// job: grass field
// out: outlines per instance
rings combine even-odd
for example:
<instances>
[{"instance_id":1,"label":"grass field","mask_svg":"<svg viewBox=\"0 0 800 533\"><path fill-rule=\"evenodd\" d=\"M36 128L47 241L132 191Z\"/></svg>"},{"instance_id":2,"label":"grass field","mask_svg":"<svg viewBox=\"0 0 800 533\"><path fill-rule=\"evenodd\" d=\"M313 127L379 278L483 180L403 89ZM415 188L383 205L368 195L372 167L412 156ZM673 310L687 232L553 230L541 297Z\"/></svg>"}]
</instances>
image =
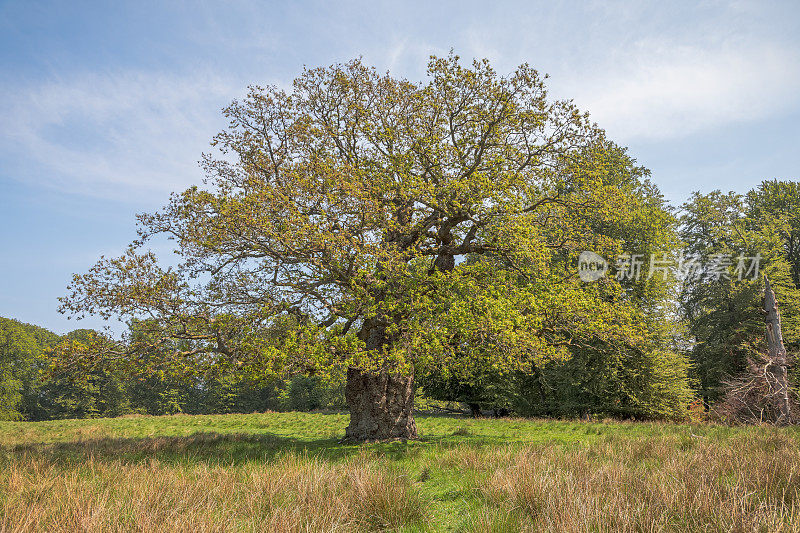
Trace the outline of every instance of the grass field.
<instances>
[{"instance_id":1,"label":"grass field","mask_svg":"<svg viewBox=\"0 0 800 533\"><path fill-rule=\"evenodd\" d=\"M514 419L476 420L453 417L417 417L421 441L347 445L337 443L348 417L340 414L267 413L244 415L142 417L26 423L0 422L0 530L5 531L476 531L800 531L800 431L793 429L637 423L590 423Z\"/></svg>"}]
</instances>

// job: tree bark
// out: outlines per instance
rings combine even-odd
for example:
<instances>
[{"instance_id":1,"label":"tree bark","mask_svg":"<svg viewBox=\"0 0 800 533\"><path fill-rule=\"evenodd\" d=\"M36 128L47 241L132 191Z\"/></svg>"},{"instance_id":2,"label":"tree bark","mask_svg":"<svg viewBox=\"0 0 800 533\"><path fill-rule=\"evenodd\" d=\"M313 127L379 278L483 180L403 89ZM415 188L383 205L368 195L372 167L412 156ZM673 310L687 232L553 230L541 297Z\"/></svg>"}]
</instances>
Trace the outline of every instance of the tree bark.
<instances>
[{"instance_id":1,"label":"tree bark","mask_svg":"<svg viewBox=\"0 0 800 533\"><path fill-rule=\"evenodd\" d=\"M348 369L345 395L350 411L350 422L345 434L345 440L356 441L367 441L397 439L414 439L418 438L416 425L413 416L413 376L384 373L373 373L352 367Z\"/></svg>"},{"instance_id":2,"label":"tree bark","mask_svg":"<svg viewBox=\"0 0 800 533\"><path fill-rule=\"evenodd\" d=\"M354 367L348 368L345 396L350 412L350 422L346 430L344 441L368 441L398 439L414 439L418 438L416 425L413 416L413 401L414 397L413 376L384 372L372 372ZM359 334L368 350L379 350L393 341L386 333L386 319L375 317L365 321Z\"/></svg>"},{"instance_id":3,"label":"tree bark","mask_svg":"<svg viewBox=\"0 0 800 533\"><path fill-rule=\"evenodd\" d=\"M765 276L765 294L764 305L767 341L768 345L768 365L766 371L774 401L776 410L780 413L776 423L782 425L789 424L792 416L788 378L787 361L787 352L782 339L781 320L775 294L766 275Z\"/></svg>"}]
</instances>

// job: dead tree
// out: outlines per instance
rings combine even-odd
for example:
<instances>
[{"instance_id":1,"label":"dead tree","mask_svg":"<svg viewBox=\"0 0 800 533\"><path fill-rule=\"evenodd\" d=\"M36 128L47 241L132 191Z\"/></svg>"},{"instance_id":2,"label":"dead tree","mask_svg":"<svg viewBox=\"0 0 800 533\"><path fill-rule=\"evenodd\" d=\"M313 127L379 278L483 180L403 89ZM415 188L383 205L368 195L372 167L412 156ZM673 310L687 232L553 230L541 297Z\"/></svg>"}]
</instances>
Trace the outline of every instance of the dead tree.
<instances>
[{"instance_id":1,"label":"dead tree","mask_svg":"<svg viewBox=\"0 0 800 533\"><path fill-rule=\"evenodd\" d=\"M779 414L777 424L787 424L791 422L792 416L788 375L788 356L783 341L780 315L775 294L771 287L768 279L765 274L765 301L764 305L766 328L766 334L768 346L768 364L764 372L771 385L770 389L773 393L773 402Z\"/></svg>"},{"instance_id":2,"label":"dead tree","mask_svg":"<svg viewBox=\"0 0 800 533\"><path fill-rule=\"evenodd\" d=\"M796 421L797 410L790 385L788 373L789 357L783 342L781 326L781 318L775 294L765 274L765 291L763 311L765 318L767 350L766 354L748 358L747 369L740 375L726 383L726 392L723 402L715 409L720 416L733 422L746 423L773 423L777 425L787 425Z\"/></svg>"}]
</instances>

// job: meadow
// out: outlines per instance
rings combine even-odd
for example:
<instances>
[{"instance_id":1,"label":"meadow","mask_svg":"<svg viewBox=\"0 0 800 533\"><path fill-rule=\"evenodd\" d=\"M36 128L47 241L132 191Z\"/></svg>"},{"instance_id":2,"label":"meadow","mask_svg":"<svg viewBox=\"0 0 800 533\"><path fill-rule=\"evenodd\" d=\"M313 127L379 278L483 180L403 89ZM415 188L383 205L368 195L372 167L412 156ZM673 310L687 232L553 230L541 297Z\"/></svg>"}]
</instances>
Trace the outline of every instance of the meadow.
<instances>
[{"instance_id":1,"label":"meadow","mask_svg":"<svg viewBox=\"0 0 800 533\"><path fill-rule=\"evenodd\" d=\"M0 531L112 532L117 531L466 531L800 531L800 432L795 428L753 427L736 428L704 424L556 421L520 419L470 419L452 416L419 416L420 441L360 444L339 444L348 415L313 413L264 413L240 415L176 416L0 423Z\"/></svg>"}]
</instances>

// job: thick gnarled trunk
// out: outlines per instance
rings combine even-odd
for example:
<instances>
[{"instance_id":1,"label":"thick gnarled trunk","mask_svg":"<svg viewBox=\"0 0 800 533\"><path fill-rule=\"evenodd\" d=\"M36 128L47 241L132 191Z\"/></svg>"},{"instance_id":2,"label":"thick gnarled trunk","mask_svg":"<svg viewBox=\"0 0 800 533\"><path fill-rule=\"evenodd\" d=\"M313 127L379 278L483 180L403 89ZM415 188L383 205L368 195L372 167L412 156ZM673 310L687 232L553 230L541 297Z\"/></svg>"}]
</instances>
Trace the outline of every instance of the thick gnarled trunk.
<instances>
[{"instance_id":1,"label":"thick gnarled trunk","mask_svg":"<svg viewBox=\"0 0 800 533\"><path fill-rule=\"evenodd\" d=\"M350 423L346 430L344 441L367 441L397 439L417 439L417 430L413 415L413 375L384 372L372 372L354 367L348 368L345 395L350 412ZM358 335L364 342L367 350L379 350L393 341L386 333L387 322L385 317L374 317L365 321Z\"/></svg>"},{"instance_id":2,"label":"thick gnarled trunk","mask_svg":"<svg viewBox=\"0 0 800 533\"><path fill-rule=\"evenodd\" d=\"M413 415L413 376L384 373L374 373L355 368L349 368L345 392L347 402L350 409L350 423L346 430L345 440L356 441L364 441L398 439L417 439L417 430Z\"/></svg>"}]
</instances>

